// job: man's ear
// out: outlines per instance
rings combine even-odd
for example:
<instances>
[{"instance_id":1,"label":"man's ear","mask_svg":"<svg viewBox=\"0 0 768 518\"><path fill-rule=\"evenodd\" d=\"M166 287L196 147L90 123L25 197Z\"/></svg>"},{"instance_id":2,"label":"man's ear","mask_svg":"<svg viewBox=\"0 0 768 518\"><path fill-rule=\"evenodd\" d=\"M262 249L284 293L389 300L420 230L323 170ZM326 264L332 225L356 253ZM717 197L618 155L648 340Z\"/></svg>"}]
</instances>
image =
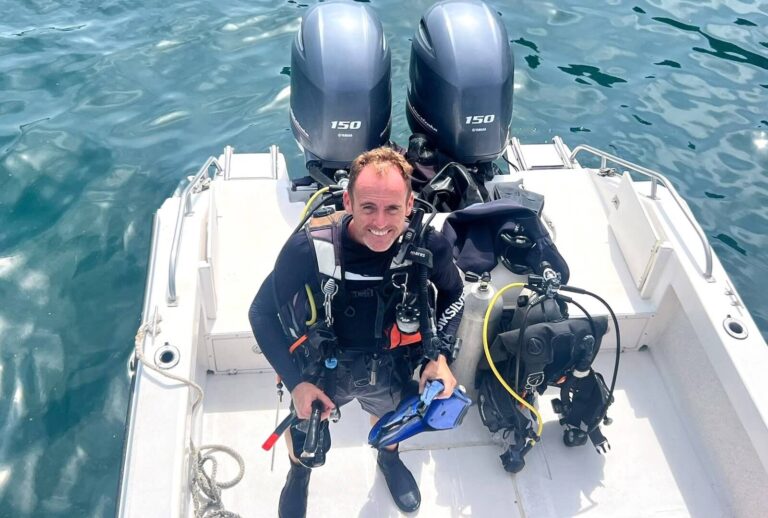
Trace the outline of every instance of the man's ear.
<instances>
[{"instance_id":1,"label":"man's ear","mask_svg":"<svg viewBox=\"0 0 768 518\"><path fill-rule=\"evenodd\" d=\"M351 214L352 212L352 201L348 191L344 190L342 198L344 208L347 213Z\"/></svg>"},{"instance_id":2,"label":"man's ear","mask_svg":"<svg viewBox=\"0 0 768 518\"><path fill-rule=\"evenodd\" d=\"M412 191L411 191L408 196L406 204L406 216L410 216L413 209L415 196L414 195Z\"/></svg>"}]
</instances>

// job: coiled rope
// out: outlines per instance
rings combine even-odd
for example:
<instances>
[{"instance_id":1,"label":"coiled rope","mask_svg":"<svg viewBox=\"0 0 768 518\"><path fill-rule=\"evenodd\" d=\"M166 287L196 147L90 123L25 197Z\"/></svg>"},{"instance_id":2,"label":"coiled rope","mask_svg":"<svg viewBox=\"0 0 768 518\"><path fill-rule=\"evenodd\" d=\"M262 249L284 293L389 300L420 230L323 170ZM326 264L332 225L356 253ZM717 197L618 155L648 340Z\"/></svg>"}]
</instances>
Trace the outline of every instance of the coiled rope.
<instances>
[{"instance_id":1,"label":"coiled rope","mask_svg":"<svg viewBox=\"0 0 768 518\"><path fill-rule=\"evenodd\" d=\"M221 490L233 487L243 478L245 466L242 456L231 448L218 444L201 445L198 449L190 435L191 490L195 514L195 518L240 518L240 515L226 510L221 498ZM194 390L194 401L192 405L192 422L204 395L203 389L195 382L163 370L150 363L144 356L144 343L149 326L149 322L145 322L139 328L135 337L135 355L143 366L165 377L179 382ZM218 462L213 455L216 451L228 454L238 463L239 471L235 478L226 482L220 482L216 480ZM153 319L153 328L157 322L157 307ZM210 475L205 469L206 462L211 465Z\"/></svg>"}]
</instances>

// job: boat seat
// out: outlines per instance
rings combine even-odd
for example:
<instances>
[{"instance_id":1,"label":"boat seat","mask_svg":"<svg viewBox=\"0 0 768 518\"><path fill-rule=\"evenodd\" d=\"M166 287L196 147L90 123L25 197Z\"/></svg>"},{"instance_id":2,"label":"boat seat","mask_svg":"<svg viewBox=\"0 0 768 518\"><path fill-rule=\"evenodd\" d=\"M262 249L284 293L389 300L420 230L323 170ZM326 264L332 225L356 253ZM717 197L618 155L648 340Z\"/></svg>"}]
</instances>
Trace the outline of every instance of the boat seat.
<instances>
[{"instance_id":1,"label":"boat seat","mask_svg":"<svg viewBox=\"0 0 768 518\"><path fill-rule=\"evenodd\" d=\"M213 287L207 295L203 289L206 329L205 337L209 370L220 373L271 369L253 337L248 318L249 307L264 279L270 272L279 252L299 217L300 206L289 204L284 174L276 178L262 176L270 171L270 154L237 154L232 157L232 175L228 181L211 183L206 258L200 265L201 286L205 285L203 278L207 275ZM279 166L284 169L285 165L281 155ZM265 184L272 185L270 190L265 189ZM265 195L265 191L271 191L271 195Z\"/></svg>"}]
</instances>

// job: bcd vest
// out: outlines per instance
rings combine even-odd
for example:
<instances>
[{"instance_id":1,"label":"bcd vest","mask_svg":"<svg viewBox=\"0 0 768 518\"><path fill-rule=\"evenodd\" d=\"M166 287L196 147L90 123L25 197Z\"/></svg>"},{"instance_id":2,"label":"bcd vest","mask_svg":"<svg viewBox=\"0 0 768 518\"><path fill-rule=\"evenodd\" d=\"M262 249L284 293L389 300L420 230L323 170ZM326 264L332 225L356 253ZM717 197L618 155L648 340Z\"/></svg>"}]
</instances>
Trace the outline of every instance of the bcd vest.
<instances>
[{"instance_id":1,"label":"bcd vest","mask_svg":"<svg viewBox=\"0 0 768 518\"><path fill-rule=\"evenodd\" d=\"M295 295L290 302L281 308L280 313L285 332L295 340L291 351L305 344L312 327L324 324L325 329L333 331L335 326L342 331L350 323L355 321L355 303L349 292L349 278L343 264L342 253L342 233L351 216L341 210L327 215L311 218L304 229L313 252L314 266L318 281L315 286L305 285L305 290ZM416 305L418 291L415 265L409 259L397 264L394 256L379 282L375 286L366 288L376 297L376 307L371 336L353 336L355 342L373 341L364 348L371 352L394 349L400 346L421 343L420 332L404 333L394 324L396 308L403 300L403 285L409 296L405 303ZM344 340L347 336L339 336Z\"/></svg>"}]
</instances>

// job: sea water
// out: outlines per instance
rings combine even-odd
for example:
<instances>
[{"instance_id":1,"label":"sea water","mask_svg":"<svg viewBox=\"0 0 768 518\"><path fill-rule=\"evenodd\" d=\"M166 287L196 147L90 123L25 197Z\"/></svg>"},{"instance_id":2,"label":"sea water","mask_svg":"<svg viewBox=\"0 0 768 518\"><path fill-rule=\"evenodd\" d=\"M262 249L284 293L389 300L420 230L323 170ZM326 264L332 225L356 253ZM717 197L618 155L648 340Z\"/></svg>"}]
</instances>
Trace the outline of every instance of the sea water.
<instances>
[{"instance_id":1,"label":"sea water","mask_svg":"<svg viewBox=\"0 0 768 518\"><path fill-rule=\"evenodd\" d=\"M1 0L0 19L0 517L105 517L114 515L129 387L127 365L140 315L153 212L184 178L229 144L244 152L266 151L271 143L279 145L293 172L304 167L289 128L290 45L304 10L315 2L236 0L78 0ZM766 236L768 232L768 5L764 2L698 2L671 0L596 1L497 0L494 5L503 16L516 57L513 133L525 143L542 143L560 134L571 148L584 142L667 174L691 208L764 334L768 331L768 265ZM433 2L421 0L374 0L367 3L379 13L392 50L393 138L404 145L408 135L404 105L411 37L422 12Z\"/></svg>"}]
</instances>

